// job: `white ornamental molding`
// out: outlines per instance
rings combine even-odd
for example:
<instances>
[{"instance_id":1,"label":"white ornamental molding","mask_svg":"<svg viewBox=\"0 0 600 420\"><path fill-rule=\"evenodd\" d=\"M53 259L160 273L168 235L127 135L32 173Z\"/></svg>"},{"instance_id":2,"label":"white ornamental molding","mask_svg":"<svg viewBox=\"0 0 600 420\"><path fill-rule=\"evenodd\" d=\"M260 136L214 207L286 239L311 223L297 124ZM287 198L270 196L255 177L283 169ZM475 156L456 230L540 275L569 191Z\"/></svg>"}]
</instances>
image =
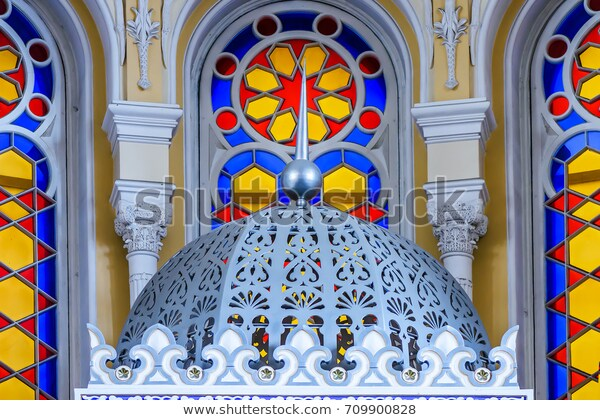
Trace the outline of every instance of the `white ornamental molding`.
<instances>
[{"instance_id":1,"label":"white ornamental molding","mask_svg":"<svg viewBox=\"0 0 600 420\"><path fill-rule=\"evenodd\" d=\"M436 36L442 39L442 43L446 50L448 71L448 78L444 86L450 89L455 89L459 83L456 79L456 47L459 42L460 37L466 33L468 25L467 19L459 19L459 15L461 7L456 7L456 0L446 0L444 9L438 9L442 16L442 20L434 23L433 31Z\"/></svg>"},{"instance_id":2,"label":"white ornamental molding","mask_svg":"<svg viewBox=\"0 0 600 420\"><path fill-rule=\"evenodd\" d=\"M117 42L119 50L119 57L120 65L123 66L125 62L126 48L126 31L124 22L125 20L123 4L123 0L114 0L115 14L115 21L114 28L117 39Z\"/></svg>"},{"instance_id":3,"label":"white ornamental molding","mask_svg":"<svg viewBox=\"0 0 600 420\"><path fill-rule=\"evenodd\" d=\"M246 341L244 332L232 325L214 335L214 344L206 346L201 352L206 368L195 365L184 367L182 363L187 357L187 350L176 342L172 332L163 325L155 324L143 332L141 343L131 348L127 357L136 362L132 365L118 365L116 350L106 343L102 334L94 325L88 324L91 346L90 381L87 389L76 391L79 396L110 393L117 395L154 394L209 396L217 394L318 396L345 395L438 395L441 389L449 395L472 395L484 390L487 396L506 395L507 391L518 394L523 391L519 389L517 380L516 341L519 326L512 327L503 337L500 345L489 352L490 367L471 368L477 357L474 350L466 346L460 332L448 326L442 328L432 335L429 346L421 349L416 356L420 370L410 367L400 370L393 367L403 362L402 351L392 346L388 334L378 327L372 327L357 335L354 346L347 351L346 358L355 365L348 370L337 367L323 369L323 362L331 360L331 350L321 346L317 334L307 326L297 327L291 332L283 345L274 350L274 357L284 363L280 369L252 369L251 362L259 359L258 350Z\"/></svg>"},{"instance_id":4,"label":"white ornamental molding","mask_svg":"<svg viewBox=\"0 0 600 420\"><path fill-rule=\"evenodd\" d=\"M161 48L163 64L165 68L167 68L168 46L169 39L171 31L172 31L170 19L172 4L172 0L164 0L162 8L162 18L161 16L162 25Z\"/></svg>"},{"instance_id":5,"label":"white ornamental molding","mask_svg":"<svg viewBox=\"0 0 600 420\"><path fill-rule=\"evenodd\" d=\"M147 89L152 85L148 78L148 61L149 45L152 45L151 39L159 39L158 35L159 31L160 22L156 21L152 21L152 17L153 9L148 9L148 0L138 0L138 8L132 7L131 9L135 15L134 20L127 21L127 32L133 38L134 42L137 46L140 65L140 78L137 85L142 89Z\"/></svg>"}]
</instances>

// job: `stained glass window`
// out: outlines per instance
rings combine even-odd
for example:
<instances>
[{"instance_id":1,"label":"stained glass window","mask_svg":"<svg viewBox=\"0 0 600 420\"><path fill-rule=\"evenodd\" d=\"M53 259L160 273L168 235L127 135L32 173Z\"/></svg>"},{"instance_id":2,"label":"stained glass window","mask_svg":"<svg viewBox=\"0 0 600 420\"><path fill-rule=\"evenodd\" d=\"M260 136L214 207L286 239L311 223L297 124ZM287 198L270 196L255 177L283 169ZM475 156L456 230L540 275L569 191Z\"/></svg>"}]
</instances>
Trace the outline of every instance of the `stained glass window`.
<instances>
[{"instance_id":1,"label":"stained glass window","mask_svg":"<svg viewBox=\"0 0 600 420\"><path fill-rule=\"evenodd\" d=\"M586 0L578 2L565 16L545 45L543 73L543 82L546 107L544 114L547 124L553 128L561 142L548 144L551 158L548 167L545 209L545 249L547 361L548 395L550 399L600 399L600 388L598 377L600 369L600 131L592 129L600 127L600 43L598 17L600 2Z\"/></svg>"},{"instance_id":2,"label":"stained glass window","mask_svg":"<svg viewBox=\"0 0 600 420\"><path fill-rule=\"evenodd\" d=\"M211 203L210 208L213 228L275 204L288 202L280 187L279 175L287 162L293 158L298 116L300 86L303 71L307 76L308 126L310 157L323 172L323 189L312 204L326 203L361 218L387 227L391 199L389 191L393 184L388 167L388 159L399 165L389 144L389 138L397 138L397 106L389 92L396 87L389 58L379 40L360 28L360 22L345 20L341 12L335 15L310 9L294 11L278 6L269 8L269 14L258 11L245 18L245 23L226 30L209 54L203 75L203 84L212 86L207 130L201 129L200 141L209 142Z\"/></svg>"},{"instance_id":3,"label":"stained glass window","mask_svg":"<svg viewBox=\"0 0 600 420\"><path fill-rule=\"evenodd\" d=\"M52 164L40 139L54 120L55 110L53 104L56 95L54 57L45 32L32 20L30 11L7 0L0 0L0 399L57 399L57 359L58 355L56 260L57 256L55 184L52 174Z\"/></svg>"}]
</instances>

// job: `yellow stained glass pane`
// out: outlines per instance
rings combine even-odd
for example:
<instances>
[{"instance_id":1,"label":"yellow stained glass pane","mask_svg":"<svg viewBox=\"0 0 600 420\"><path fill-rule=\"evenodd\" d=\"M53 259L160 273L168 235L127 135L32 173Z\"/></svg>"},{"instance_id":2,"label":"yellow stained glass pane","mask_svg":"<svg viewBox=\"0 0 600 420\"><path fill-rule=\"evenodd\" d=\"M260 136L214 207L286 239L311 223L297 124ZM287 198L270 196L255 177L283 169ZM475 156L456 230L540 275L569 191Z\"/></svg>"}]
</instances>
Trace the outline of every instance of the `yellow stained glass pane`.
<instances>
[{"instance_id":1,"label":"yellow stained glass pane","mask_svg":"<svg viewBox=\"0 0 600 420\"><path fill-rule=\"evenodd\" d=\"M587 150L568 164L568 182L570 188L585 195L589 195L596 191L600 186L600 153L591 150ZM598 91L600 93L600 85Z\"/></svg>"},{"instance_id":2,"label":"yellow stained glass pane","mask_svg":"<svg viewBox=\"0 0 600 420\"><path fill-rule=\"evenodd\" d=\"M596 229L592 227L588 227L569 241L569 260L570 264L587 272L593 272L600 264L600 252L597 251L600 249L600 230Z\"/></svg>"},{"instance_id":3,"label":"yellow stained glass pane","mask_svg":"<svg viewBox=\"0 0 600 420\"><path fill-rule=\"evenodd\" d=\"M0 51L0 72L5 72L13 70L16 70L19 64L20 60L20 55L17 51L10 47L3 47Z\"/></svg>"},{"instance_id":4,"label":"yellow stained glass pane","mask_svg":"<svg viewBox=\"0 0 600 420\"><path fill-rule=\"evenodd\" d=\"M256 67L248 72L245 77L247 86L254 89L259 91L266 92L274 89L280 86L278 78L271 72L266 70L259 67Z\"/></svg>"},{"instance_id":5,"label":"yellow stained glass pane","mask_svg":"<svg viewBox=\"0 0 600 420\"><path fill-rule=\"evenodd\" d=\"M588 100L592 100L600 94L600 75L595 75L590 78L582 82L578 93L581 97Z\"/></svg>"},{"instance_id":6,"label":"yellow stained glass pane","mask_svg":"<svg viewBox=\"0 0 600 420\"><path fill-rule=\"evenodd\" d=\"M581 388L576 391L572 394L572 400L600 400L600 383L595 381L590 381L585 385Z\"/></svg>"},{"instance_id":7,"label":"yellow stained glass pane","mask_svg":"<svg viewBox=\"0 0 600 420\"><path fill-rule=\"evenodd\" d=\"M578 58L581 65L581 67L593 70L600 68L600 48L596 46L592 45L583 51L582 51Z\"/></svg>"},{"instance_id":8,"label":"yellow stained glass pane","mask_svg":"<svg viewBox=\"0 0 600 420\"><path fill-rule=\"evenodd\" d=\"M333 91L348 86L350 82L351 76L350 72L344 68L340 67L327 71L322 74L316 86L326 90Z\"/></svg>"},{"instance_id":9,"label":"yellow stained glass pane","mask_svg":"<svg viewBox=\"0 0 600 420\"><path fill-rule=\"evenodd\" d=\"M570 344L571 364L574 367L590 375L594 374L598 371L600 362L600 332L593 330L589 330Z\"/></svg>"},{"instance_id":10,"label":"yellow stained glass pane","mask_svg":"<svg viewBox=\"0 0 600 420\"><path fill-rule=\"evenodd\" d=\"M305 70L308 77L320 71L324 64L327 57L327 52L319 45L311 45L313 46L306 47L302 53L300 59L300 64L304 70L304 64L306 61L306 68Z\"/></svg>"},{"instance_id":11,"label":"yellow stained glass pane","mask_svg":"<svg viewBox=\"0 0 600 420\"><path fill-rule=\"evenodd\" d=\"M0 231L0 261L13 270L18 270L34 262L34 244L32 239L24 233L12 225L11 227Z\"/></svg>"},{"instance_id":12,"label":"yellow stained glass pane","mask_svg":"<svg viewBox=\"0 0 600 420\"><path fill-rule=\"evenodd\" d=\"M280 103L280 99L275 98L268 96L261 96L261 97L248 101L246 108L246 114L253 119L258 122L270 116L275 113Z\"/></svg>"},{"instance_id":13,"label":"yellow stained glass pane","mask_svg":"<svg viewBox=\"0 0 600 420\"><path fill-rule=\"evenodd\" d=\"M587 279L585 282L569 292L570 304L569 302L570 315L575 317L590 324L600 317L600 282L593 279Z\"/></svg>"},{"instance_id":14,"label":"yellow stained glass pane","mask_svg":"<svg viewBox=\"0 0 600 420\"><path fill-rule=\"evenodd\" d=\"M349 100L340 98L332 95L328 95L328 96L317 99L317 101L320 111L327 116L339 121L343 120L351 114L351 106Z\"/></svg>"},{"instance_id":15,"label":"yellow stained glass pane","mask_svg":"<svg viewBox=\"0 0 600 420\"><path fill-rule=\"evenodd\" d=\"M33 167L31 163L11 149L10 151L0 154L0 185L12 194L16 194L32 187L33 185Z\"/></svg>"},{"instance_id":16,"label":"yellow stained glass pane","mask_svg":"<svg viewBox=\"0 0 600 420\"><path fill-rule=\"evenodd\" d=\"M323 117L319 114L313 112L309 112L307 116L308 124L308 136L310 140L315 141L321 141L327 136L329 132L329 128L325 122Z\"/></svg>"},{"instance_id":17,"label":"yellow stained glass pane","mask_svg":"<svg viewBox=\"0 0 600 420\"><path fill-rule=\"evenodd\" d=\"M0 77L0 96L6 101L10 103L20 98L21 94L20 88L17 82Z\"/></svg>"},{"instance_id":18,"label":"yellow stained glass pane","mask_svg":"<svg viewBox=\"0 0 600 420\"><path fill-rule=\"evenodd\" d=\"M579 218L587 221L591 221L600 215L600 205L592 202L588 202L585 204L572 214Z\"/></svg>"},{"instance_id":19,"label":"yellow stained glass pane","mask_svg":"<svg viewBox=\"0 0 600 420\"><path fill-rule=\"evenodd\" d=\"M30 214L30 212L20 205L14 201L10 201L6 203L1 205L0 206L0 212L7 216L13 220L17 220L22 218Z\"/></svg>"},{"instance_id":20,"label":"yellow stained glass pane","mask_svg":"<svg viewBox=\"0 0 600 420\"><path fill-rule=\"evenodd\" d=\"M276 192L276 178L257 167L252 168L235 178L233 184L233 201L250 212L255 212L269 205L274 201Z\"/></svg>"},{"instance_id":21,"label":"yellow stained glass pane","mask_svg":"<svg viewBox=\"0 0 600 420\"><path fill-rule=\"evenodd\" d=\"M269 54L268 56L273 68L277 71L287 76L291 76L293 73L296 66L295 59L291 47L287 46L276 46Z\"/></svg>"},{"instance_id":22,"label":"yellow stained glass pane","mask_svg":"<svg viewBox=\"0 0 600 420\"><path fill-rule=\"evenodd\" d=\"M29 366L35 362L35 342L22 332L15 327L12 327L8 329L0 332L0 361L16 371L20 370Z\"/></svg>"},{"instance_id":23,"label":"yellow stained glass pane","mask_svg":"<svg viewBox=\"0 0 600 420\"><path fill-rule=\"evenodd\" d=\"M291 139L293 135L294 131L296 127L296 122L295 117L292 111L289 110L285 112L278 115L274 118L272 123L268 130L272 136L275 141L286 141Z\"/></svg>"},{"instance_id":24,"label":"yellow stained glass pane","mask_svg":"<svg viewBox=\"0 0 600 420\"><path fill-rule=\"evenodd\" d=\"M22 319L34 313L35 311L35 298L33 290L18 279L14 277L11 277L0 282L0 312L2 312L15 321Z\"/></svg>"},{"instance_id":25,"label":"yellow stained glass pane","mask_svg":"<svg viewBox=\"0 0 600 420\"><path fill-rule=\"evenodd\" d=\"M14 377L6 381L0 383L0 400L35 400L35 391L27 385L17 378Z\"/></svg>"},{"instance_id":26,"label":"yellow stained glass pane","mask_svg":"<svg viewBox=\"0 0 600 420\"><path fill-rule=\"evenodd\" d=\"M344 166L323 177L323 182L324 196L324 200L331 205L343 211L347 211L366 200L366 180L364 176Z\"/></svg>"}]
</instances>

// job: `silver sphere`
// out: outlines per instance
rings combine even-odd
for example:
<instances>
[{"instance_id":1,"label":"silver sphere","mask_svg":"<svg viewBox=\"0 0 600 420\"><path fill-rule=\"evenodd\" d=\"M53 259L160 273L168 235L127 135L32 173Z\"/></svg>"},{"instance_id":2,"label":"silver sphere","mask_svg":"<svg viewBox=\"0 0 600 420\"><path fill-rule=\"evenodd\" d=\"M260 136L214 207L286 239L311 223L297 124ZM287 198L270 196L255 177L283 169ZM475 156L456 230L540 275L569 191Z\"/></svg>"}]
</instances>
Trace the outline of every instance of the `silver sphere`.
<instances>
[{"instance_id":1,"label":"silver sphere","mask_svg":"<svg viewBox=\"0 0 600 420\"><path fill-rule=\"evenodd\" d=\"M315 197L320 191L322 184L322 175L320 170L316 164L307 160L302 159L300 160L295 160L287 164L281 174L281 184L284 192L290 199L304 203Z\"/></svg>"}]
</instances>

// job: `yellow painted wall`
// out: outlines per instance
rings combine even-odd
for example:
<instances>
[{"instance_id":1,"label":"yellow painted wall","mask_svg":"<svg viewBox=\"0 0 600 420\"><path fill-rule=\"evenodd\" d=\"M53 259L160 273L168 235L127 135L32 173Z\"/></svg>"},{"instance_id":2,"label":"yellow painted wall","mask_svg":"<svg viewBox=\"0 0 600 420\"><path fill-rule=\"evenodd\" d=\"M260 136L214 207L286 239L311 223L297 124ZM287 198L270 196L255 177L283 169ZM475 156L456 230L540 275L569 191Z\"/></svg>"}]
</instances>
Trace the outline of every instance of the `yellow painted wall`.
<instances>
[{"instance_id":1,"label":"yellow painted wall","mask_svg":"<svg viewBox=\"0 0 600 420\"><path fill-rule=\"evenodd\" d=\"M86 31L91 45L93 64L93 90L94 100L93 104L94 166L96 233L96 289L97 323L109 343L115 344L128 313L129 301L128 270L125 251L122 240L114 232L114 212L109 200L113 184L113 164L109 141L101 126L107 106L106 89L106 74L102 43L95 24L83 0L73 0L72 4ZM75 249L80 244L74 244Z\"/></svg>"},{"instance_id":2,"label":"yellow painted wall","mask_svg":"<svg viewBox=\"0 0 600 420\"><path fill-rule=\"evenodd\" d=\"M475 260L473 268L474 289L474 301L493 344L498 345L503 334L509 328L508 321L508 277L506 193L506 177L504 111L504 68L505 46L511 26L524 0L515 0L509 7L500 25L494 46L492 68L493 99L492 106L497 123L497 127L488 141L485 159L485 180L491 197L486 209L486 214L489 220L488 233L479 241L479 249L475 251Z\"/></svg>"}]
</instances>

